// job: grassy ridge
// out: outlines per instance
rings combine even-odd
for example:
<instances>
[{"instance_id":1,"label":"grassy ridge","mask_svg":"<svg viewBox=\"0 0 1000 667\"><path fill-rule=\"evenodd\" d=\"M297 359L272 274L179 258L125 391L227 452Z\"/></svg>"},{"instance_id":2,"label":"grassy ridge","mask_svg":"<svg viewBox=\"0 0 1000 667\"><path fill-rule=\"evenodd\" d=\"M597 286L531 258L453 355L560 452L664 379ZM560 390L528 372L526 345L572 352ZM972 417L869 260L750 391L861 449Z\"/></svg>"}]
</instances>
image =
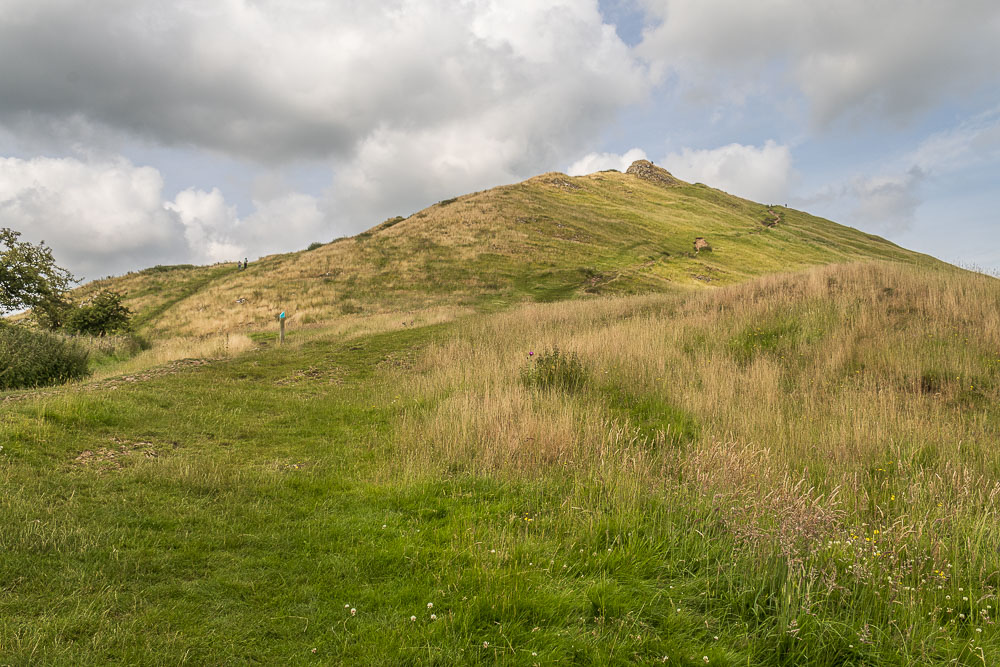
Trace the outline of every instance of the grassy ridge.
<instances>
[{"instance_id":1,"label":"grassy ridge","mask_svg":"<svg viewBox=\"0 0 1000 667\"><path fill-rule=\"evenodd\" d=\"M295 335L286 349L263 351L138 383L110 381L91 391L47 393L5 403L0 416L0 664L193 663L571 663L764 664L993 664L1000 660L995 614L1000 552L997 510L1000 469L994 446L1000 431L1000 292L994 279L953 271L872 264L825 267L712 290L526 305L508 312L379 333ZM551 363L553 381L532 381L556 349L576 362Z\"/></svg>"}]
</instances>

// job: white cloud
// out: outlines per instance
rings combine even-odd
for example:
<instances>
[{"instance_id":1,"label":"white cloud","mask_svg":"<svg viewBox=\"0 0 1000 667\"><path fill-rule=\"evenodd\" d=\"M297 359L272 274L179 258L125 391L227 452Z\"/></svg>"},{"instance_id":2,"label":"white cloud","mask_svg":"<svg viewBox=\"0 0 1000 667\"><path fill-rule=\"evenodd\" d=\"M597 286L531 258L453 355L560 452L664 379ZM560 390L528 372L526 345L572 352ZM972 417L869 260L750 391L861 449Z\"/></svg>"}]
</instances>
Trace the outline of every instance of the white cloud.
<instances>
[{"instance_id":1,"label":"white cloud","mask_svg":"<svg viewBox=\"0 0 1000 667\"><path fill-rule=\"evenodd\" d=\"M613 153L590 153L575 162L568 168L566 173L572 176L583 175L609 169L614 169L624 172L634 161L648 159L646 154L642 149L634 148L620 155Z\"/></svg>"},{"instance_id":2,"label":"white cloud","mask_svg":"<svg viewBox=\"0 0 1000 667\"><path fill-rule=\"evenodd\" d=\"M184 226L184 236L188 246L191 261L198 263L212 263L225 260L231 261L242 257L246 247L230 241L230 235L238 222L236 208L227 204L221 192L216 188L209 192L193 189L184 190L177 194L174 200L163 204L166 209L175 213Z\"/></svg>"},{"instance_id":3,"label":"white cloud","mask_svg":"<svg viewBox=\"0 0 1000 667\"><path fill-rule=\"evenodd\" d=\"M46 240L53 249L58 263L91 278L112 274L127 266L146 265L180 260L186 254L181 225L162 205L162 178L157 170L149 167L136 167L124 159L94 164L87 164L71 158L62 159L39 157L31 159L0 158L0 226L15 228L34 242Z\"/></svg>"},{"instance_id":4,"label":"white cloud","mask_svg":"<svg viewBox=\"0 0 1000 667\"><path fill-rule=\"evenodd\" d=\"M646 31L638 52L651 61L660 73L675 72L684 86L706 99L739 103L747 94L770 95L785 104L779 83L788 80L809 100L814 120L823 125L844 117L859 116L906 120L939 104L949 96L964 96L996 84L999 72L994 65L1000 58L1000 5L990 0L966 0L951 3L927 2L905 4L848 0L832 3L814 3L786 0L757 3L740 0L642 0L655 25Z\"/></svg>"},{"instance_id":5,"label":"white cloud","mask_svg":"<svg viewBox=\"0 0 1000 667\"><path fill-rule=\"evenodd\" d=\"M219 190L205 191L187 188L170 201L164 201L162 176L154 167L136 166L121 157L113 161L88 163L72 158L37 158L30 159L0 158L0 226L16 229L32 242L47 241L59 264L79 275L90 279L154 265L184 262L209 263L300 249L315 240L329 240L334 233L316 197L294 192L254 201L254 211L241 219Z\"/></svg>"},{"instance_id":6,"label":"white cloud","mask_svg":"<svg viewBox=\"0 0 1000 667\"><path fill-rule=\"evenodd\" d=\"M903 163L913 165L924 171L949 172L1000 162L1000 107L996 107L966 120L951 128L937 132L923 140L917 148L902 159Z\"/></svg>"},{"instance_id":7,"label":"white cloud","mask_svg":"<svg viewBox=\"0 0 1000 667\"><path fill-rule=\"evenodd\" d=\"M701 182L736 195L761 202L779 202L785 199L793 176L791 150L787 147L768 140L763 147L748 146L735 143L709 150L697 150L685 148L679 153L671 153L662 160L662 164L677 177L690 182Z\"/></svg>"}]
</instances>

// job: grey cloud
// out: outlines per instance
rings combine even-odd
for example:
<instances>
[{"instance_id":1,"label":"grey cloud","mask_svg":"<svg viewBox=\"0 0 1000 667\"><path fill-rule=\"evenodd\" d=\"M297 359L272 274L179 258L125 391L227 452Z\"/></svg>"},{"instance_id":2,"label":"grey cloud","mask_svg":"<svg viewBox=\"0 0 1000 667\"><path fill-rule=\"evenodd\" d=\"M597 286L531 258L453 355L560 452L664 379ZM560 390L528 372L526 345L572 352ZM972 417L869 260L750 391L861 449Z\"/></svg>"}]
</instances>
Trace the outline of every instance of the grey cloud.
<instances>
[{"instance_id":1,"label":"grey cloud","mask_svg":"<svg viewBox=\"0 0 1000 667\"><path fill-rule=\"evenodd\" d=\"M965 0L958 2L893 3L846 0L835 3L812 3L789 0L754 4L739 0L643 0L656 25L646 30L639 52L662 69L679 73L683 85L703 91L708 86L714 91L713 99L732 99L733 86L753 94L752 82L768 79L762 90L772 96L778 91L776 84L783 80L798 88L810 102L813 119L821 127L842 119L872 118L903 122L939 104L950 95L964 97L996 85L999 73L994 64L1000 60L1000 5L990 0Z\"/></svg>"},{"instance_id":2,"label":"grey cloud","mask_svg":"<svg viewBox=\"0 0 1000 667\"><path fill-rule=\"evenodd\" d=\"M903 231L913 224L918 206L922 203L920 189L926 174L916 166L900 177L887 179L873 178L856 180L851 186L851 191L857 202L851 218L864 226L892 233Z\"/></svg>"},{"instance_id":3,"label":"grey cloud","mask_svg":"<svg viewBox=\"0 0 1000 667\"><path fill-rule=\"evenodd\" d=\"M318 3L289 6L279 2L168 4L153 1L90 3L79 1L7 0L0 31L0 123L31 134L121 132L164 145L193 146L267 163L325 156L348 157L377 129L424 130L454 123L489 121L493 110L528 106L541 117L535 121L521 114L525 132L549 144L561 145L559 137L546 141L546 134L564 132L578 139L642 93L644 77L611 27L602 25L595 3L557 2L543 9L532 3L466 2Z\"/></svg>"}]
</instances>

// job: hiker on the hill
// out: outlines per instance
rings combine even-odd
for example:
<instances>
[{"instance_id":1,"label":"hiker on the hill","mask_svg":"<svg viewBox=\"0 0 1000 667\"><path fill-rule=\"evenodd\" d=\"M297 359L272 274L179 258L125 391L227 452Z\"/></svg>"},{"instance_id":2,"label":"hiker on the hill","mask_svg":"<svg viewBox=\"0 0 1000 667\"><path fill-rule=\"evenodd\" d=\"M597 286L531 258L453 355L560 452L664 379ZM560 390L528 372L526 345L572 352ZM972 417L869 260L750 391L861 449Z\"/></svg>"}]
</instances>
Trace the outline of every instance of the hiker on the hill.
<instances>
[{"instance_id":1,"label":"hiker on the hill","mask_svg":"<svg viewBox=\"0 0 1000 667\"><path fill-rule=\"evenodd\" d=\"M243 267L244 269L247 268L248 264L248 261L246 257L244 260Z\"/></svg>"},{"instance_id":2,"label":"hiker on the hill","mask_svg":"<svg viewBox=\"0 0 1000 667\"><path fill-rule=\"evenodd\" d=\"M238 260L237 265L238 270L242 270L243 268L243 267L242 263Z\"/></svg>"}]
</instances>

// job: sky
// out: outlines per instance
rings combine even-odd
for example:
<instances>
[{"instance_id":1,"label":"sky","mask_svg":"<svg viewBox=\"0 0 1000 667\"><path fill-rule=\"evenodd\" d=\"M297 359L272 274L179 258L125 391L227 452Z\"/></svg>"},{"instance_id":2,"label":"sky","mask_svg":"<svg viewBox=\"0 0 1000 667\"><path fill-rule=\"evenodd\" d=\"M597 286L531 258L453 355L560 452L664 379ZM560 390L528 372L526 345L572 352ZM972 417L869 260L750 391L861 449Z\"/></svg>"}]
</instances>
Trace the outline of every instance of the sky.
<instances>
[{"instance_id":1,"label":"sky","mask_svg":"<svg viewBox=\"0 0 1000 667\"><path fill-rule=\"evenodd\" d=\"M841 0L834 4L775 0L395 0L359 3L352 0L101 0L0 0L0 224L51 247L58 263L87 280L161 264L219 262L289 251L362 231L396 215L408 215L440 200L558 170L575 176L648 158L679 176L764 203L787 204L968 267L1000 271L1000 4L993 0Z\"/></svg>"}]
</instances>

